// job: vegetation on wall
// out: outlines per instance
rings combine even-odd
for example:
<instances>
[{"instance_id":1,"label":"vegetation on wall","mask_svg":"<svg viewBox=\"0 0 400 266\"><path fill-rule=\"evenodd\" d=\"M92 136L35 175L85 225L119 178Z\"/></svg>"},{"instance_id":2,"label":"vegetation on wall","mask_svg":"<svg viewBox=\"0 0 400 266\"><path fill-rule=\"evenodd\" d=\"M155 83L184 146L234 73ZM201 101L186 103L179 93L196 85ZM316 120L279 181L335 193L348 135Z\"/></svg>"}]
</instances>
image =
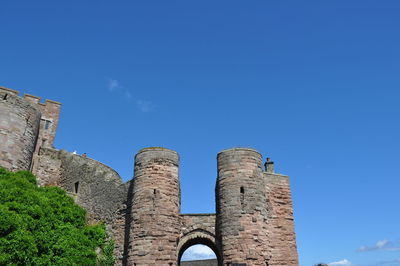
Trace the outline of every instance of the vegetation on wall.
<instances>
[{"instance_id":1,"label":"vegetation on wall","mask_svg":"<svg viewBox=\"0 0 400 266\"><path fill-rule=\"evenodd\" d=\"M65 191L57 187L37 187L35 177L30 172L22 171L14 173L0 168L0 265L114 265L113 250L113 243L106 241L105 227L101 224L89 226L85 224L85 210L74 203L73 199L67 195Z\"/></svg>"}]
</instances>

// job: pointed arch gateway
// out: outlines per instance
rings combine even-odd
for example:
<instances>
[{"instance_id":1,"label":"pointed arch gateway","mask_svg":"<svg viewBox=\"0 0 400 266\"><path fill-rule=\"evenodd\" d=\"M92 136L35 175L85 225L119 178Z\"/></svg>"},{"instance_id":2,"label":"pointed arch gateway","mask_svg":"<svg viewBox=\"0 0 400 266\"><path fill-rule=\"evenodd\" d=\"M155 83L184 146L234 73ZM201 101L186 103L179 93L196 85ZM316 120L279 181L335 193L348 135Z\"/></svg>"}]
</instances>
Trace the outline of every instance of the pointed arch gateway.
<instances>
[{"instance_id":1,"label":"pointed arch gateway","mask_svg":"<svg viewBox=\"0 0 400 266\"><path fill-rule=\"evenodd\" d=\"M177 265L180 266L182 256L185 251L190 247L197 244L201 244L209 247L216 254L218 263L219 266L222 266L222 258L216 242L215 235L207 231L201 229L197 229L190 232L181 237L178 244L178 249L177 247L178 255L177 253L178 260Z\"/></svg>"}]
</instances>

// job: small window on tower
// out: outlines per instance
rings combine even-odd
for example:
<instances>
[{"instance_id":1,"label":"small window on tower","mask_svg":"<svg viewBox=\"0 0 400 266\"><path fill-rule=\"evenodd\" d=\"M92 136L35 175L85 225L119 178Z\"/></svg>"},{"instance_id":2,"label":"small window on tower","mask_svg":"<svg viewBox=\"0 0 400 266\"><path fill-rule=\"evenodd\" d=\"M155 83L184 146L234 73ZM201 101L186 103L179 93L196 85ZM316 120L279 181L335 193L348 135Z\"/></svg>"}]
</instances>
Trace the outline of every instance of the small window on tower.
<instances>
[{"instance_id":1,"label":"small window on tower","mask_svg":"<svg viewBox=\"0 0 400 266\"><path fill-rule=\"evenodd\" d=\"M242 210L243 213L244 211L244 187L240 187L240 202Z\"/></svg>"},{"instance_id":2,"label":"small window on tower","mask_svg":"<svg viewBox=\"0 0 400 266\"><path fill-rule=\"evenodd\" d=\"M79 182L75 182L74 185L74 192L77 193L78 193L79 187Z\"/></svg>"},{"instance_id":3,"label":"small window on tower","mask_svg":"<svg viewBox=\"0 0 400 266\"><path fill-rule=\"evenodd\" d=\"M45 128L46 130L50 128L49 127L51 122L49 120L45 120Z\"/></svg>"}]
</instances>

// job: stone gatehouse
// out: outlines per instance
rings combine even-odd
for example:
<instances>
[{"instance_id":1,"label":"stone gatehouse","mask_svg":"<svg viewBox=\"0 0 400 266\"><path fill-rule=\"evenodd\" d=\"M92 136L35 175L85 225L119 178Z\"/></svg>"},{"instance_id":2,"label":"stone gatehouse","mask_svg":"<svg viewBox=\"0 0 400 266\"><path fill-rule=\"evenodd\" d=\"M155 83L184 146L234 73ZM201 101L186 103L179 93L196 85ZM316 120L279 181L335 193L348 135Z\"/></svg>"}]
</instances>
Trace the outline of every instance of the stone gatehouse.
<instances>
[{"instance_id":1,"label":"stone gatehouse","mask_svg":"<svg viewBox=\"0 0 400 266\"><path fill-rule=\"evenodd\" d=\"M95 160L54 148L53 144L59 117L60 103L48 100L42 104L39 97L28 95L21 97L17 91L0 87L0 166L13 170L31 170L38 178L38 184L59 186L67 191L74 198L76 202L88 211L88 219L93 222L102 221L106 222L108 234L114 239L116 244L115 253L118 265L130 265L134 266L149 265L179 265L182 254L189 247L195 244L205 244L217 254L218 265L275 265L298 265L298 260L294 228L291 194L288 176L275 173L273 162L267 159L263 166L263 156L255 150L247 148L234 148L221 151L217 156L218 172L215 191L216 207L216 214L180 214L179 154L175 151L157 147L141 149L135 156L134 178L125 184L113 169Z\"/></svg>"}]
</instances>

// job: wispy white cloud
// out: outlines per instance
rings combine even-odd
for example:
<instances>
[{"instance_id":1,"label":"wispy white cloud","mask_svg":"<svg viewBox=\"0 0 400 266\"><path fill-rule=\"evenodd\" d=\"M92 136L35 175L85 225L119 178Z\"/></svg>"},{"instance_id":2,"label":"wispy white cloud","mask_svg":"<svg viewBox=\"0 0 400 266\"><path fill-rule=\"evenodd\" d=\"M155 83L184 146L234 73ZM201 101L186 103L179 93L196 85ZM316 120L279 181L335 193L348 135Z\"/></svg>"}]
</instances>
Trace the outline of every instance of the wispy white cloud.
<instances>
[{"instance_id":1,"label":"wispy white cloud","mask_svg":"<svg viewBox=\"0 0 400 266\"><path fill-rule=\"evenodd\" d=\"M132 94L128 91L125 91L124 95L127 99L131 99L132 98Z\"/></svg>"},{"instance_id":2,"label":"wispy white cloud","mask_svg":"<svg viewBox=\"0 0 400 266\"><path fill-rule=\"evenodd\" d=\"M339 261L328 263L329 266L352 266L353 264L348 260L346 259L344 259Z\"/></svg>"},{"instance_id":3,"label":"wispy white cloud","mask_svg":"<svg viewBox=\"0 0 400 266\"><path fill-rule=\"evenodd\" d=\"M399 266L400 264L400 258L391 260L380 261L370 264L362 264L356 266L384 266L382 265L387 266Z\"/></svg>"},{"instance_id":4,"label":"wispy white cloud","mask_svg":"<svg viewBox=\"0 0 400 266\"><path fill-rule=\"evenodd\" d=\"M400 245L386 239L382 240L380 240L375 243L375 245L371 246L362 246L356 250L359 252L363 252L379 250L392 251L400 251Z\"/></svg>"},{"instance_id":5,"label":"wispy white cloud","mask_svg":"<svg viewBox=\"0 0 400 266\"><path fill-rule=\"evenodd\" d=\"M153 110L155 106L154 105L152 102L144 100L139 100L141 99L137 100L136 101L136 105L138 109L142 112L149 112Z\"/></svg>"},{"instance_id":6,"label":"wispy white cloud","mask_svg":"<svg viewBox=\"0 0 400 266\"><path fill-rule=\"evenodd\" d=\"M198 244L199 245L194 245L188 248L184 253L182 257L182 261L185 260L185 261L190 260L212 259L213 259L217 258L216 257L214 252L208 247L207 246Z\"/></svg>"},{"instance_id":7,"label":"wispy white cloud","mask_svg":"<svg viewBox=\"0 0 400 266\"><path fill-rule=\"evenodd\" d=\"M122 87L120 86L118 80L113 79L109 79L108 84L108 89L111 91L113 91L120 88Z\"/></svg>"},{"instance_id":8,"label":"wispy white cloud","mask_svg":"<svg viewBox=\"0 0 400 266\"><path fill-rule=\"evenodd\" d=\"M123 97L128 101L130 102L133 100L137 109L142 112L145 113L149 112L154 110L155 106L151 101L135 98L132 94L130 90L121 85L119 81L115 79L109 79L108 82L108 88L110 92L115 93Z\"/></svg>"}]
</instances>

